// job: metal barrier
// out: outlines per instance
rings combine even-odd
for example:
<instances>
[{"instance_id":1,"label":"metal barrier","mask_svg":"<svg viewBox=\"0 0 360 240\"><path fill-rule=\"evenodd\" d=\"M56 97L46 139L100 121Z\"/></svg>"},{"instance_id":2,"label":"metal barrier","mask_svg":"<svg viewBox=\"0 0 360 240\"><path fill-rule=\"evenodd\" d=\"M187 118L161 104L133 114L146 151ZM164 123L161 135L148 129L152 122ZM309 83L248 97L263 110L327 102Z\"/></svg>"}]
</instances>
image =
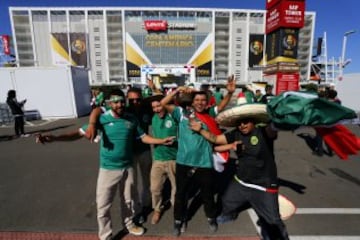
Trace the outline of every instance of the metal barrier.
<instances>
[{"instance_id":1,"label":"metal barrier","mask_svg":"<svg viewBox=\"0 0 360 240\"><path fill-rule=\"evenodd\" d=\"M13 122L13 116L7 104L5 103L0 103L0 125L7 125Z\"/></svg>"}]
</instances>

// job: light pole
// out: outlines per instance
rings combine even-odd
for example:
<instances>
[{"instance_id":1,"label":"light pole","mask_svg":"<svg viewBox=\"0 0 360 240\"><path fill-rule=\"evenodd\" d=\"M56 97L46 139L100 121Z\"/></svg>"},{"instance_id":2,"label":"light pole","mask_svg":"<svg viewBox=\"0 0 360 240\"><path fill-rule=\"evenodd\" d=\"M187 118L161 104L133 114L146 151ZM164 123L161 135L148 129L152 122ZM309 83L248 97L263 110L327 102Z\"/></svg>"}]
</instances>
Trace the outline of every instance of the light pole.
<instances>
[{"instance_id":1,"label":"light pole","mask_svg":"<svg viewBox=\"0 0 360 240\"><path fill-rule=\"evenodd\" d=\"M342 53L339 65L340 65L340 70L338 80L340 80L340 82L343 78L343 70L348 63L350 63L351 60L345 60L345 55L347 39L348 36L356 32L355 30L351 30L346 32L345 31L343 38Z\"/></svg>"}]
</instances>

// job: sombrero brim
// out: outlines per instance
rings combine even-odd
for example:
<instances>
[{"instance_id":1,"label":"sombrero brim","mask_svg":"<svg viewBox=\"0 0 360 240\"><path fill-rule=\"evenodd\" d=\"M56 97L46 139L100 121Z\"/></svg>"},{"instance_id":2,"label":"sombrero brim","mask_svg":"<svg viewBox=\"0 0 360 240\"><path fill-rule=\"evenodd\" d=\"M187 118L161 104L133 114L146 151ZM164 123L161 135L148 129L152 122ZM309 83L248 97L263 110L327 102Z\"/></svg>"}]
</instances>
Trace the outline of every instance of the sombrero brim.
<instances>
[{"instance_id":1,"label":"sombrero brim","mask_svg":"<svg viewBox=\"0 0 360 240\"><path fill-rule=\"evenodd\" d=\"M217 121L219 125L226 127L234 127L238 126L241 120L244 119L253 119L257 123L265 123L269 121L269 116L266 110L266 104L244 104L239 106L238 106L225 110L217 115L216 120Z\"/></svg>"},{"instance_id":2,"label":"sombrero brim","mask_svg":"<svg viewBox=\"0 0 360 240\"><path fill-rule=\"evenodd\" d=\"M296 209L297 209L293 202L291 201L287 198L281 194L278 194L279 209L280 215L282 220L286 220L288 219L296 213Z\"/></svg>"}]
</instances>

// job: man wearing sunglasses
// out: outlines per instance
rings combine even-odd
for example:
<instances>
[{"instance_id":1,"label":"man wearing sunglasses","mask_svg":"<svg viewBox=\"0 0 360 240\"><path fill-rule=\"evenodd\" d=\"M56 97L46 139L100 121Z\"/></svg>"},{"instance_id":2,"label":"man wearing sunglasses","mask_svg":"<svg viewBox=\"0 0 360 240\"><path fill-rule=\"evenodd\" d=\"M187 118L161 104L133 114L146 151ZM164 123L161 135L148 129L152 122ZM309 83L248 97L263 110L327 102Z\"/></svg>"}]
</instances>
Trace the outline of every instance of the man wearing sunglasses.
<instances>
[{"instance_id":1,"label":"man wearing sunglasses","mask_svg":"<svg viewBox=\"0 0 360 240\"><path fill-rule=\"evenodd\" d=\"M215 135L205 129L201 122L195 121L190 123L191 129L204 137L210 142L217 145L214 150L221 152L224 151L235 150L237 155L235 175L233 179L229 184L222 197L222 214L217 218L219 222L224 222L233 219L234 214L238 214L238 210L250 205L255 211L259 218L258 224L261 228L261 232L263 239L269 240L274 239L280 239L285 240L289 239L286 228L280 217L279 211L278 196L277 169L274 157L273 141L277 138L277 133L269 124L265 127L256 127L258 120L255 114L252 118L239 116L236 122L237 127L230 131L220 135Z\"/></svg>"},{"instance_id":2,"label":"man wearing sunglasses","mask_svg":"<svg viewBox=\"0 0 360 240\"><path fill-rule=\"evenodd\" d=\"M100 240L107 240L113 237L110 211L117 189L119 193L122 218L125 226L130 234L138 236L144 234L144 228L134 224L135 210L134 192L136 192L134 182L133 155L134 143L134 139L139 138L144 144L172 144L174 136L161 139L151 137L144 132L135 116L125 111L125 99L124 94L121 90L117 89L111 92L109 100L107 102L110 107L110 109L100 115L97 122L90 122L88 126L84 126L80 130L69 133L56 136L54 135L38 135L36 141L42 143L56 141L66 141L77 140L86 135L85 130L90 127L100 130L101 134L100 149L100 166L97 183L96 194L97 216L99 231L98 233Z\"/></svg>"},{"instance_id":3,"label":"man wearing sunglasses","mask_svg":"<svg viewBox=\"0 0 360 240\"><path fill-rule=\"evenodd\" d=\"M135 141L134 154L135 181L136 183L138 195L137 200L139 205L136 207L137 217L136 221L140 223L145 222L146 216L150 213L152 209L152 205L150 187L150 175L152 163L152 158L150 145L142 143L139 139ZM151 124L151 120L153 113L151 107L144 103L142 94L142 90L139 88L133 87L128 90L127 95L128 104L126 110L128 112L133 114L138 120L142 129L143 129L145 133L149 133L149 127Z\"/></svg>"}]
</instances>

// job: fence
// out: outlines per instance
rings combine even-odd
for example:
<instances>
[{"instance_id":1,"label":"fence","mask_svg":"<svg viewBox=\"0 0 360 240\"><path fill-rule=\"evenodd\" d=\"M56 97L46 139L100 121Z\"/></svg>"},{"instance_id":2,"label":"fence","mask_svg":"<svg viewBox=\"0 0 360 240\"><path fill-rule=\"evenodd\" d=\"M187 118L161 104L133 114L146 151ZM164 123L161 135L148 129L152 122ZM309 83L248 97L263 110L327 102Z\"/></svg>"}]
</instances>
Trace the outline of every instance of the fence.
<instances>
[{"instance_id":1,"label":"fence","mask_svg":"<svg viewBox=\"0 0 360 240\"><path fill-rule=\"evenodd\" d=\"M6 125L12 122L13 120L13 116L7 104L5 103L0 103L0 125Z\"/></svg>"}]
</instances>

